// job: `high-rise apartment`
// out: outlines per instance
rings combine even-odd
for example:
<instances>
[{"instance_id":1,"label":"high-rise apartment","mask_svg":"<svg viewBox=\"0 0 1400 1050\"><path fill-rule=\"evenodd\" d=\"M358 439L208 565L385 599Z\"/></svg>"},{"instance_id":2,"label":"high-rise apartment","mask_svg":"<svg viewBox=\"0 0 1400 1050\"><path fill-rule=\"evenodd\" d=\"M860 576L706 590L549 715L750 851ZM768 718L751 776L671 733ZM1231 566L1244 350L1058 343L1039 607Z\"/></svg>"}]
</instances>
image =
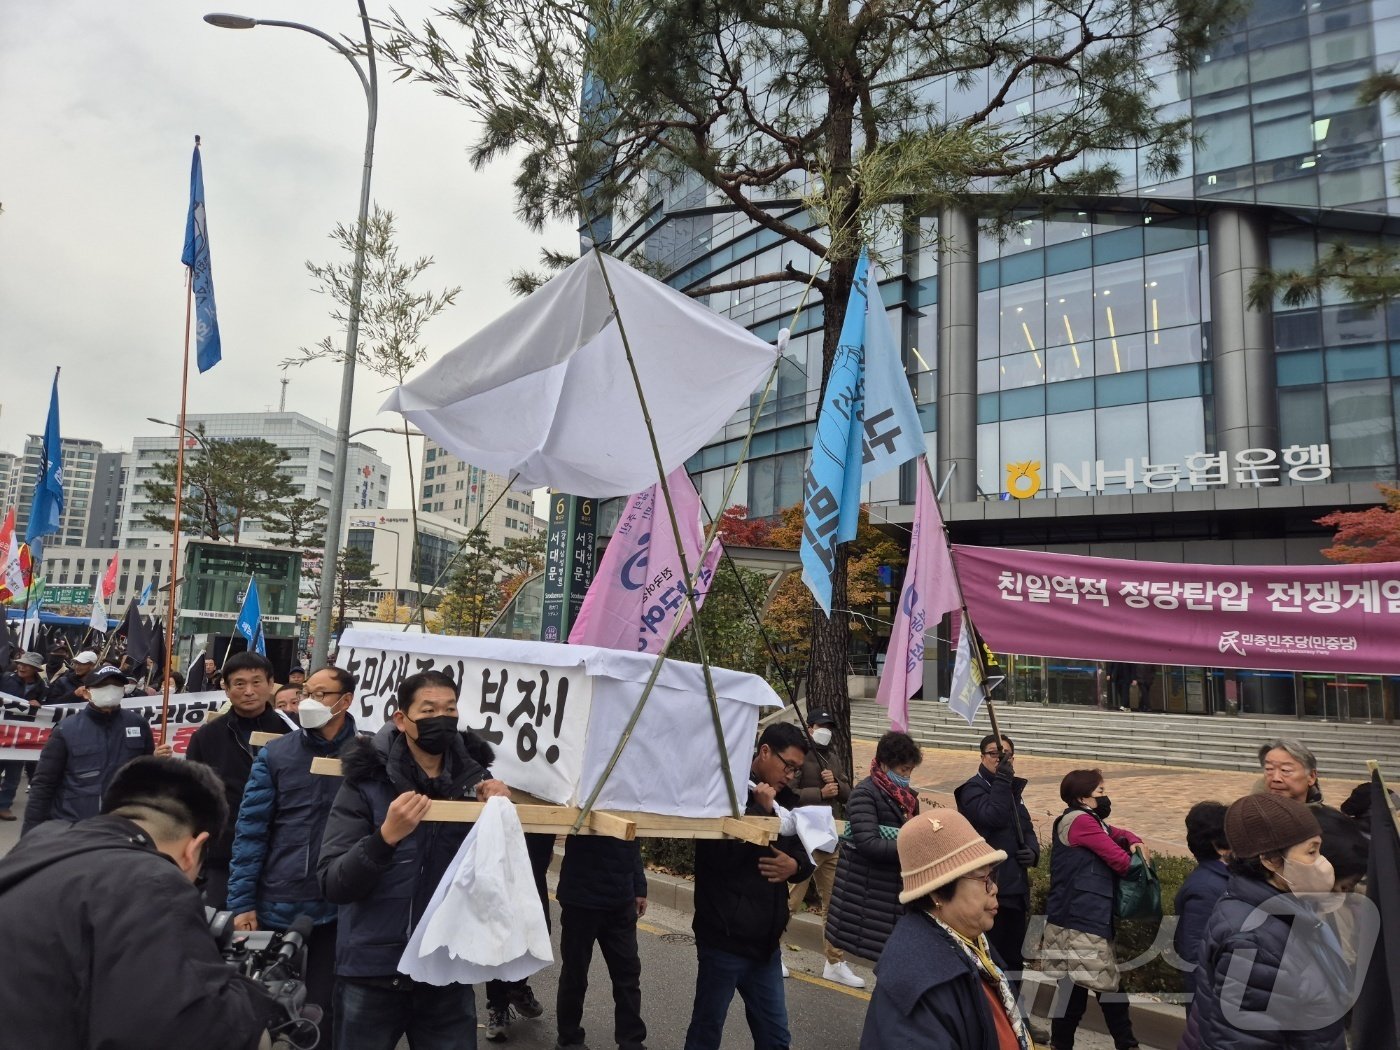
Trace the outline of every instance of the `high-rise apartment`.
<instances>
[{"instance_id":1,"label":"high-rise apartment","mask_svg":"<svg viewBox=\"0 0 1400 1050\"><path fill-rule=\"evenodd\" d=\"M535 517L532 497L527 493L506 490L509 478L469 464L429 439L425 439L421 479L418 494L419 508L457 523L470 530L480 527L486 532L490 544L500 546L510 539L542 534L547 526L543 519Z\"/></svg>"}]
</instances>

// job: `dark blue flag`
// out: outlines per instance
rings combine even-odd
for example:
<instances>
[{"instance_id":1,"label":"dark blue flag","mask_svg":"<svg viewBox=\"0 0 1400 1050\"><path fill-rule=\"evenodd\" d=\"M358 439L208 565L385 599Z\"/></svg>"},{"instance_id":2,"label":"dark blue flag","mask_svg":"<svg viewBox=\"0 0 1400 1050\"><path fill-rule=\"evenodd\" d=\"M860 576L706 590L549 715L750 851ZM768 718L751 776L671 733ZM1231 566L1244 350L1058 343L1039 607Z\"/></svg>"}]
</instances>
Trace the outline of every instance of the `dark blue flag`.
<instances>
[{"instance_id":1,"label":"dark blue flag","mask_svg":"<svg viewBox=\"0 0 1400 1050\"><path fill-rule=\"evenodd\" d=\"M198 368L201 373L211 368L221 360L221 345L212 279L199 138L196 136L192 162L190 200L182 259L183 264L190 267L195 306L194 310Z\"/></svg>"},{"instance_id":2,"label":"dark blue flag","mask_svg":"<svg viewBox=\"0 0 1400 1050\"><path fill-rule=\"evenodd\" d=\"M62 472L62 455L59 416L58 383L59 373L56 369L47 420L42 442L42 458L33 493L33 498L26 529L26 542L30 545L35 564L39 563L42 555L40 537L56 532L60 526L65 501Z\"/></svg>"}]
</instances>

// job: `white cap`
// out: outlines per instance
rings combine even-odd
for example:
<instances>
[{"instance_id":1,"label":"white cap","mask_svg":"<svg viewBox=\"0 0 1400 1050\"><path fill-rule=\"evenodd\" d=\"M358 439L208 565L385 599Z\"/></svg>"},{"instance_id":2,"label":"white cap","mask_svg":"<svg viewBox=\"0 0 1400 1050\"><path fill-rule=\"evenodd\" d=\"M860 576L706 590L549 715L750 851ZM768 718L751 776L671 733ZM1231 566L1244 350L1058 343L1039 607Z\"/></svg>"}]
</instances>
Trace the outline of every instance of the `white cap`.
<instances>
[{"instance_id":1,"label":"white cap","mask_svg":"<svg viewBox=\"0 0 1400 1050\"><path fill-rule=\"evenodd\" d=\"M94 665L98 663L98 657L92 650L85 650L75 655L72 662L75 664L85 664Z\"/></svg>"}]
</instances>

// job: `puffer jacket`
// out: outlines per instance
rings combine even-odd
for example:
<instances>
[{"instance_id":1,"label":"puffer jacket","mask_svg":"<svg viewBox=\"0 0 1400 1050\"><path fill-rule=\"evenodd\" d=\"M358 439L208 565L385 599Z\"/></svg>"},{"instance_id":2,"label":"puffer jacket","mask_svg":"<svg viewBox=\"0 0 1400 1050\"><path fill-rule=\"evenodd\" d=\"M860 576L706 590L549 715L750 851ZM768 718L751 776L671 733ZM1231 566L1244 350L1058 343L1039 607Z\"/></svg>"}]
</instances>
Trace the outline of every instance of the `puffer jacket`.
<instances>
[{"instance_id":1,"label":"puffer jacket","mask_svg":"<svg viewBox=\"0 0 1400 1050\"><path fill-rule=\"evenodd\" d=\"M1229 876L1225 863L1217 858L1200 862L1184 881L1175 898L1173 910L1178 919L1173 942L1175 953L1184 963L1195 964L1208 919L1228 884ZM1188 991L1194 984L1194 978L1188 970L1186 980Z\"/></svg>"},{"instance_id":2,"label":"puffer jacket","mask_svg":"<svg viewBox=\"0 0 1400 1050\"><path fill-rule=\"evenodd\" d=\"M780 938L788 922L787 886L767 881L758 867L759 860L772 855L769 848L731 840L700 840L695 845L695 908L692 926L698 947L716 948L734 955L760 961L768 959L778 950ZM797 870L788 882L795 884L809 878L815 869L796 835L779 836L772 846L797 860ZM770 815L758 807L750 791L745 810L746 815L765 816ZM785 792L780 792L777 803L786 806Z\"/></svg>"},{"instance_id":3,"label":"puffer jacket","mask_svg":"<svg viewBox=\"0 0 1400 1050\"><path fill-rule=\"evenodd\" d=\"M299 730L276 739L261 749L254 761L237 819L228 886L227 908L236 915L255 910L261 929L287 929L299 915L309 915L317 925L335 920L337 907L321 898L316 871L320 845L333 802L341 784L341 778L313 773L310 766L316 757L334 757L356 734L354 719L348 714L340 731L329 741L317 731Z\"/></svg>"},{"instance_id":4,"label":"puffer jacket","mask_svg":"<svg viewBox=\"0 0 1400 1050\"><path fill-rule=\"evenodd\" d=\"M881 837L879 826L900 827L907 821L905 811L869 778L854 787L846 806L851 838L843 839L826 924L826 939L833 945L864 959L877 960L904 910L898 899L902 886L896 839Z\"/></svg>"},{"instance_id":5,"label":"puffer jacket","mask_svg":"<svg viewBox=\"0 0 1400 1050\"><path fill-rule=\"evenodd\" d=\"M332 806L321 845L317 872L323 898L339 906L335 971L338 977L357 979L394 978L408 940L472 824L425 821L396 845L388 845L379 833L391 801L408 790L442 800L474 800L477 784L491 777L488 767L494 756L491 747L470 731L452 738L440 777L429 780L410 755L404 735L388 724L373 737L355 737L341 752L344 779Z\"/></svg>"},{"instance_id":6,"label":"puffer jacket","mask_svg":"<svg viewBox=\"0 0 1400 1050\"><path fill-rule=\"evenodd\" d=\"M1193 1012L1201 1047L1211 1050L1344 1050L1343 1014L1352 1004L1352 979L1334 931L1302 901L1259 880L1232 873L1225 893L1210 916L1200 948Z\"/></svg>"}]
</instances>

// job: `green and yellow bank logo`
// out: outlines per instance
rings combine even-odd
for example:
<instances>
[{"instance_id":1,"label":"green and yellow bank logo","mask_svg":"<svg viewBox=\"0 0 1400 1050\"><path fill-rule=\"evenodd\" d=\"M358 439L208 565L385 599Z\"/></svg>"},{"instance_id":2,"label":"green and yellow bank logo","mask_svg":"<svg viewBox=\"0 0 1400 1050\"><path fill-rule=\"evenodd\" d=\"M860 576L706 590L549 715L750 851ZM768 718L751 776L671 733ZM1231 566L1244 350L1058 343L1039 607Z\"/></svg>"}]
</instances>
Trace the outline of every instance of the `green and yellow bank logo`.
<instances>
[{"instance_id":1,"label":"green and yellow bank logo","mask_svg":"<svg viewBox=\"0 0 1400 1050\"><path fill-rule=\"evenodd\" d=\"M1005 492L1017 499L1027 499L1036 495L1042 488L1041 461L1026 461L1018 463L1009 462L1005 464L1006 476Z\"/></svg>"}]
</instances>

